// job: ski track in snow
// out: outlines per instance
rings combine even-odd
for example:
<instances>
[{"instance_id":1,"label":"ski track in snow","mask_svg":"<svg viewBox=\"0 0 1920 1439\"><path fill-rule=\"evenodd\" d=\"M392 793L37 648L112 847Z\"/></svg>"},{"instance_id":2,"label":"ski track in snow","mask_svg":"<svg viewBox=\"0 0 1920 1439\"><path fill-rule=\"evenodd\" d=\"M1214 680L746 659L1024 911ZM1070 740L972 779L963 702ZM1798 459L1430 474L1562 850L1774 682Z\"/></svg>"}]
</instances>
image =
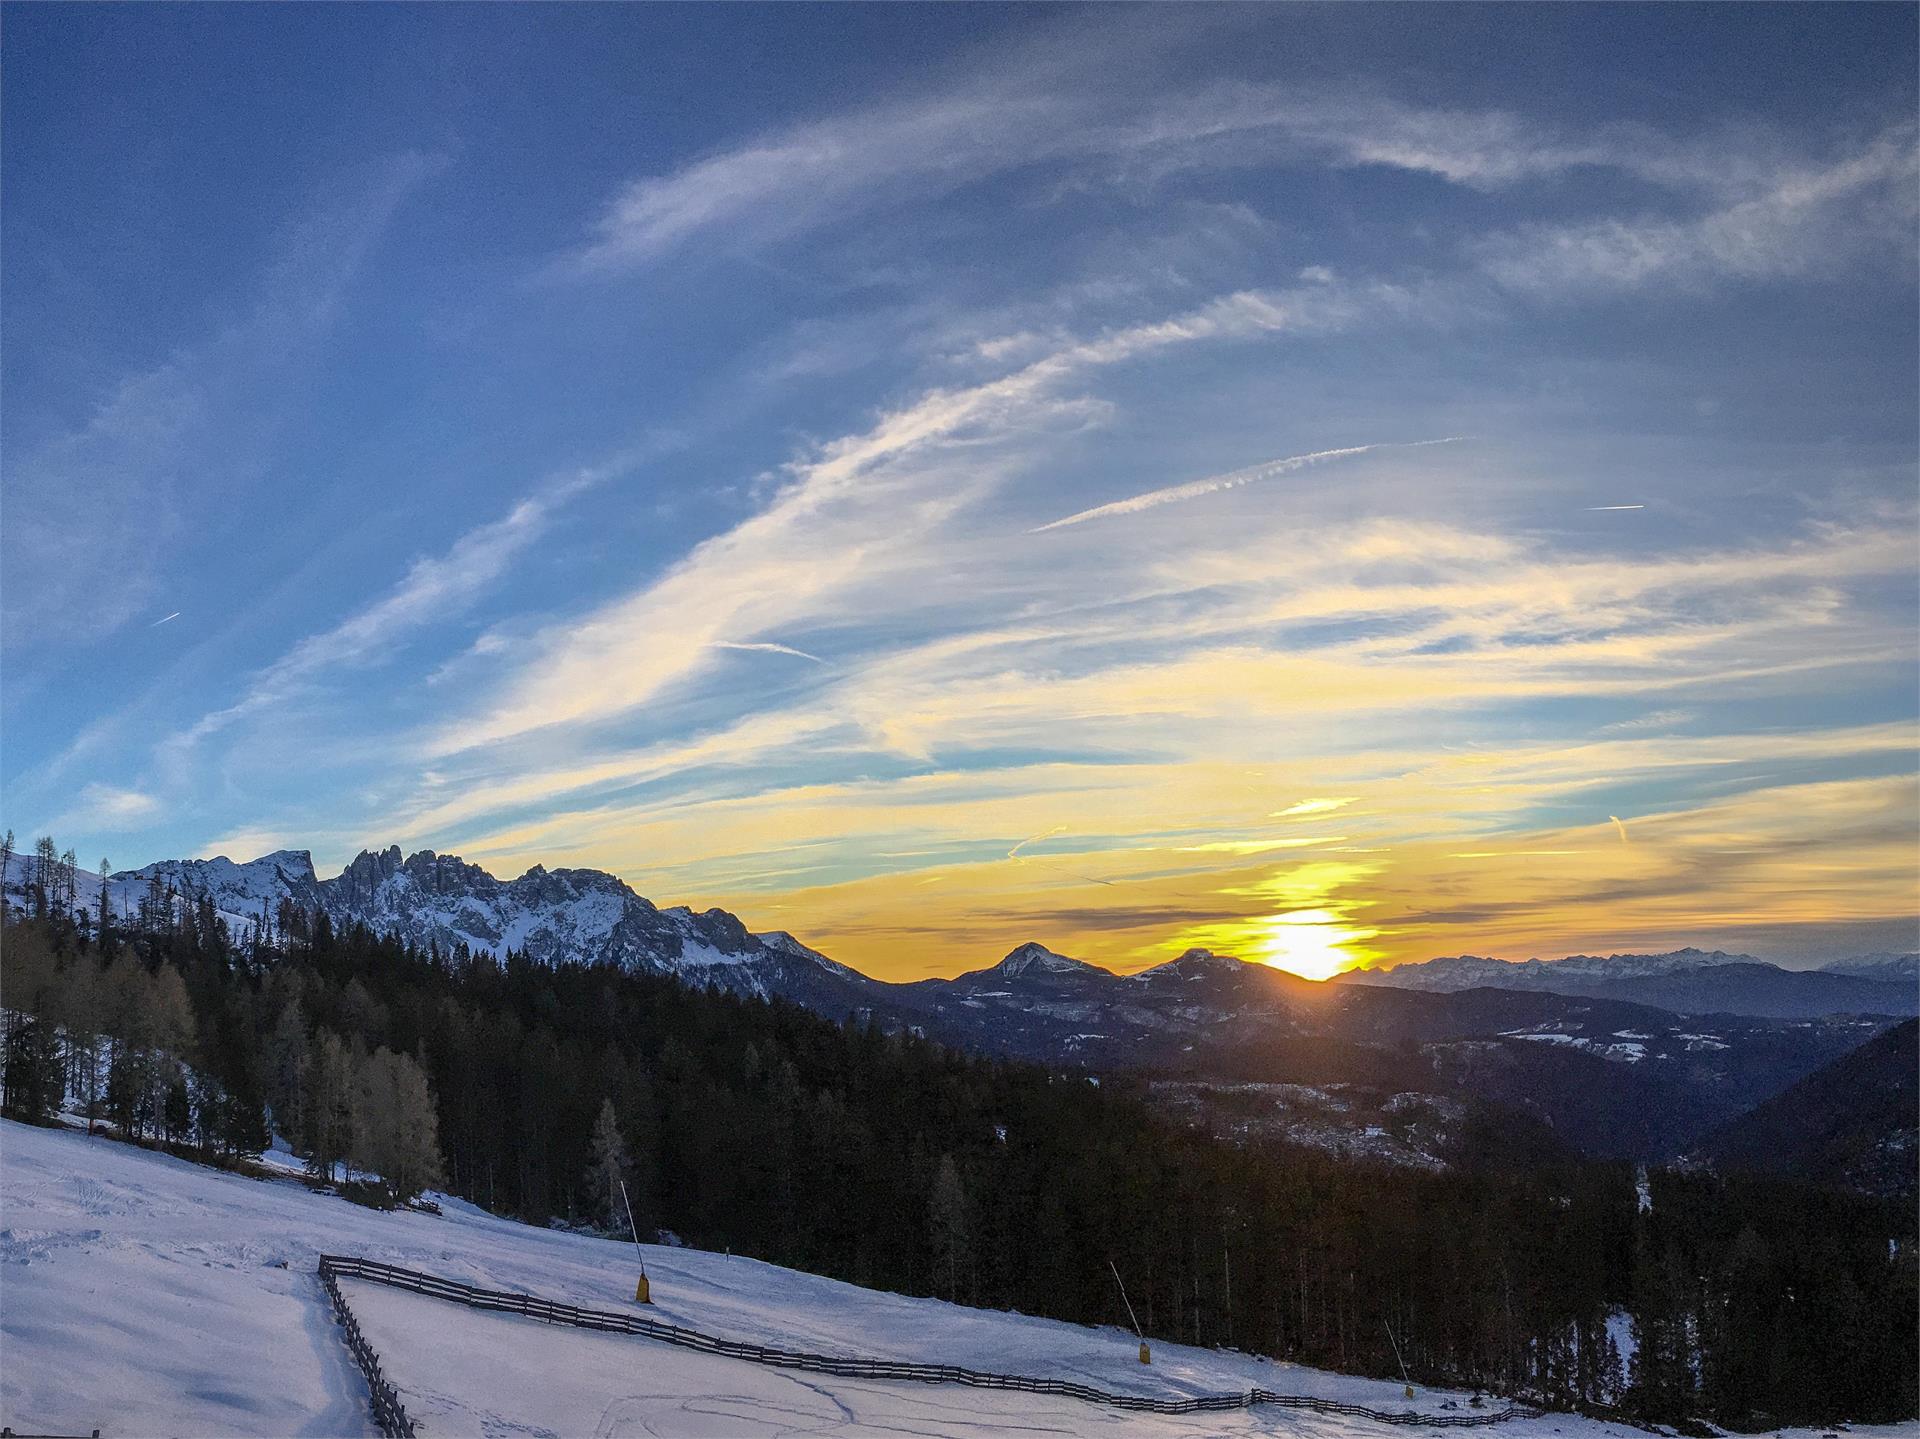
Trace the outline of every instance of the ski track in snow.
<instances>
[{"instance_id":1,"label":"ski track in snow","mask_svg":"<svg viewBox=\"0 0 1920 1439\"><path fill-rule=\"evenodd\" d=\"M314 1270L320 1252L360 1255L465 1281L611 1310L631 1303L632 1246L501 1221L459 1200L443 1199L444 1216L374 1212L282 1179L247 1179L71 1130L43 1130L0 1120L0 1422L25 1432L155 1436L371 1434L365 1385L345 1348ZM424 1436L920 1436L925 1439L1077 1434L1133 1439L1276 1433L1338 1439L1420 1432L1335 1416L1280 1410L1187 1416L1140 1415L1043 1395L798 1374L651 1342L487 1313L366 1282L343 1280L343 1290ZM1266 1387L1397 1410L1405 1404L1398 1385L1160 1342L1150 1369L1137 1365L1131 1335L878 1292L737 1257L651 1246L646 1253L659 1318L730 1338L831 1353L899 1358L1078 1380L1114 1390L1180 1396ZM1636 1431L1555 1414L1490 1431L1514 1439L1630 1439ZM1920 1424L1852 1432L1920 1439ZM1422 1391L1420 1406L1465 1405L1465 1397Z\"/></svg>"}]
</instances>

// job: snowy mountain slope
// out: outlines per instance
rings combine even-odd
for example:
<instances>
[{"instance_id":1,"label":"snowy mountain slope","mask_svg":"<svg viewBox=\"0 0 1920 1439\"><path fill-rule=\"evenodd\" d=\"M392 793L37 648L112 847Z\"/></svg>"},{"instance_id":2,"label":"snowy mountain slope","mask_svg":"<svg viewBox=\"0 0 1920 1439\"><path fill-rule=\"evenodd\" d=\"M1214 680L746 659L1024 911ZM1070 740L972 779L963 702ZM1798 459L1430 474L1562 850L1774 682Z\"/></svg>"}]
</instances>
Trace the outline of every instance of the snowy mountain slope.
<instances>
[{"instance_id":1,"label":"snowy mountain slope","mask_svg":"<svg viewBox=\"0 0 1920 1439\"><path fill-rule=\"evenodd\" d=\"M153 877L184 895L210 897L219 911L251 923L263 913L272 914L284 898L311 905L319 897L318 881L309 851L278 851L246 863L237 863L223 856L207 860L158 862L135 870L116 872L110 877L115 899L136 898Z\"/></svg>"},{"instance_id":2,"label":"snowy mountain slope","mask_svg":"<svg viewBox=\"0 0 1920 1439\"><path fill-rule=\"evenodd\" d=\"M110 911L124 919L136 913L156 881L182 904L210 900L238 940L260 925L273 926L282 902L325 911L336 927L360 923L380 933L396 933L414 945L450 951L462 946L502 958L510 949L541 963L605 963L640 972L668 974L754 996L782 995L836 1016L871 1007L873 982L801 944L790 935L755 936L727 911L656 907L615 876L596 870L534 867L516 879L502 881L479 866L425 849L408 857L394 846L382 852L363 851L334 879L318 879L307 851L280 851L243 864L228 859L166 860L108 876ZM32 856L15 856L7 871L6 891L19 903L35 879ZM76 875L75 905L92 913L97 907L101 882L97 874Z\"/></svg>"},{"instance_id":3,"label":"snowy mountain slope","mask_svg":"<svg viewBox=\"0 0 1920 1439\"><path fill-rule=\"evenodd\" d=\"M712 1435L736 1439L756 1435L971 1436L979 1433L1112 1436L1116 1439L1199 1439L1212 1435L1289 1434L1329 1438L1391 1432L1384 1425L1293 1411L1247 1410L1177 1416L1132 1413L1066 1398L934 1384L875 1381L780 1370L713 1355L636 1344L636 1340L461 1308L381 1285L342 1280L343 1291L412 1419L428 1433L551 1433L607 1436Z\"/></svg>"},{"instance_id":4,"label":"snowy mountain slope","mask_svg":"<svg viewBox=\"0 0 1920 1439\"><path fill-rule=\"evenodd\" d=\"M279 851L242 864L223 857L206 860L165 860L130 870L111 872L106 881L109 910L117 923L130 924L151 891L151 881L158 879L161 893L172 890L176 906L208 897L236 939L244 939L263 916L272 917L283 900L291 899L309 908L319 905L322 892L308 851ZM12 856L4 875L5 892L15 907L26 907L38 880L34 856L17 853ZM102 883L97 872L78 870L75 875L73 908L97 917Z\"/></svg>"},{"instance_id":5,"label":"snowy mountain slope","mask_svg":"<svg viewBox=\"0 0 1920 1439\"><path fill-rule=\"evenodd\" d=\"M1903 983L1909 986L1920 984L1920 952L1880 953L1840 960L1824 966L1825 972L1893 983Z\"/></svg>"},{"instance_id":6,"label":"snowy mountain slope","mask_svg":"<svg viewBox=\"0 0 1920 1439\"><path fill-rule=\"evenodd\" d=\"M471 1282L616 1310L630 1303L635 1260L630 1245L513 1224L444 1198L445 1217L371 1211L285 1181L245 1179L83 1134L0 1123L0 1340L0 1422L28 1432L176 1435L369 1433L363 1384L341 1344L313 1269L321 1251L363 1255ZM348 1297L427 1433L759 1434L772 1433L976 1435L1034 1421L1041 1432L1151 1436L1229 1432L1219 1416L1201 1429L1133 1427L1114 1412L1021 1397L1019 1409L998 1408L982 1391L790 1377L753 1366L693 1367L686 1352L457 1309L359 1284ZM1136 1364L1129 1334L870 1291L746 1259L648 1246L657 1317L730 1337L821 1352L903 1358L1079 1380L1111 1389L1176 1396L1266 1387L1391 1409L1404 1407L1399 1386L1183 1346L1156 1344L1151 1368ZM1254 1411L1240 1430L1351 1439L1400 1432L1352 1419ZM1560 1414L1500 1428L1515 1439L1625 1439L1635 1431ZM1437 1411L1466 1397L1423 1390L1417 1403ZM1920 1435L1913 1425L1855 1434Z\"/></svg>"},{"instance_id":7,"label":"snowy mountain slope","mask_svg":"<svg viewBox=\"0 0 1920 1439\"><path fill-rule=\"evenodd\" d=\"M0 1378L0 1423L40 1433L366 1433L365 1394L332 1323L314 1267L321 1252L367 1256L465 1281L610 1309L632 1302L635 1256L630 1245L514 1224L444 1198L445 1216L371 1210L310 1192L297 1182L250 1180L83 1134L0 1123L0 1276L7 1284L0 1324L8 1361ZM742 1258L647 1246L657 1318L731 1337L819 1353L864 1354L1082 1380L1111 1389L1177 1397L1264 1386L1392 1409L1405 1406L1398 1386L1178 1345L1155 1345L1152 1369L1137 1364L1130 1334L880 1293ZM538 1327L446 1306L414 1312L358 1283L349 1297L402 1388L445 1417L427 1431L589 1433L757 1433L780 1406L813 1406L792 1381L745 1364L707 1373L685 1355L622 1336L622 1349L599 1351L579 1332L547 1355ZM1022 1397L1014 1410L992 1406L978 1393L805 1377L827 1401L812 1432L894 1433L911 1417L921 1433L978 1433L1032 1413L1068 1434L1110 1432L1116 1413ZM1286 1413L1259 1420L1250 1430L1351 1436L1385 1429ZM580 1395L594 1395L616 1427L575 1422ZM1566 1435L1629 1432L1553 1415ZM1221 1430L1126 1427L1137 1436ZM493 1428L475 1405L514 1423ZM1465 1400L1425 1392L1423 1405ZM1549 1433L1545 1423L1502 1433ZM746 1408L715 1407L744 1394Z\"/></svg>"},{"instance_id":8,"label":"snowy mountain slope","mask_svg":"<svg viewBox=\"0 0 1920 1439\"><path fill-rule=\"evenodd\" d=\"M1555 983L1643 978L1728 964L1758 963L1753 956L1687 948L1662 954L1578 955L1552 960L1507 961L1470 954L1402 964L1387 970L1354 970L1338 977L1343 982L1447 992L1478 987L1551 989Z\"/></svg>"}]
</instances>

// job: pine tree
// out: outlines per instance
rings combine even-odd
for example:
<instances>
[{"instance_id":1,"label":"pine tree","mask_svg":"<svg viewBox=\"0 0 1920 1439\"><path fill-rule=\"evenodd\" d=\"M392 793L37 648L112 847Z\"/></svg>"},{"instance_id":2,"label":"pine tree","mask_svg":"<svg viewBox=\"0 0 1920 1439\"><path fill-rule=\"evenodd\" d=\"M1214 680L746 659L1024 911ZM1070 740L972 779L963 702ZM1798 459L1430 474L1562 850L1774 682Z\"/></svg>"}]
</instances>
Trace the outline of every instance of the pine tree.
<instances>
[{"instance_id":1,"label":"pine tree","mask_svg":"<svg viewBox=\"0 0 1920 1439\"><path fill-rule=\"evenodd\" d=\"M100 889L98 899L97 932L96 941L103 955L110 955L112 942L111 933L111 915L108 880L111 872L109 861L103 857L100 863Z\"/></svg>"},{"instance_id":2,"label":"pine tree","mask_svg":"<svg viewBox=\"0 0 1920 1439\"><path fill-rule=\"evenodd\" d=\"M177 1072L167 1087L163 1111L163 1133L167 1142L172 1143L187 1136L193 1128L193 1107L186 1078Z\"/></svg>"},{"instance_id":3,"label":"pine tree","mask_svg":"<svg viewBox=\"0 0 1920 1439\"><path fill-rule=\"evenodd\" d=\"M64 1099L65 1066L54 1024L46 1018L34 1018L19 1026L11 1033L4 1058L6 1109L11 1114L30 1123L47 1123L59 1109Z\"/></svg>"},{"instance_id":4,"label":"pine tree","mask_svg":"<svg viewBox=\"0 0 1920 1439\"><path fill-rule=\"evenodd\" d=\"M622 1188L631 1164L625 1143L611 1098L603 1100L591 1136L592 1162L588 1172L588 1193L595 1206L596 1217L605 1227L616 1229L627 1225Z\"/></svg>"},{"instance_id":5,"label":"pine tree","mask_svg":"<svg viewBox=\"0 0 1920 1439\"><path fill-rule=\"evenodd\" d=\"M61 898L58 909L62 919L72 918L77 899L77 858L73 849L69 848L60 857L58 870Z\"/></svg>"},{"instance_id":6,"label":"pine tree","mask_svg":"<svg viewBox=\"0 0 1920 1439\"><path fill-rule=\"evenodd\" d=\"M957 1301L960 1274L969 1257L969 1231L966 1195L952 1154L944 1154L939 1163L929 1199L929 1229L937 1274L943 1279L947 1299Z\"/></svg>"},{"instance_id":7,"label":"pine tree","mask_svg":"<svg viewBox=\"0 0 1920 1439\"><path fill-rule=\"evenodd\" d=\"M87 1117L89 1134L93 1132L99 1101L99 1071L105 1014L104 980L100 968L89 956L81 955L67 968L63 1014L67 1035L71 1088Z\"/></svg>"},{"instance_id":8,"label":"pine tree","mask_svg":"<svg viewBox=\"0 0 1920 1439\"><path fill-rule=\"evenodd\" d=\"M53 838L44 835L36 838L33 874L33 912L36 917L44 918L49 914L51 893L58 865L58 857Z\"/></svg>"},{"instance_id":9,"label":"pine tree","mask_svg":"<svg viewBox=\"0 0 1920 1439\"><path fill-rule=\"evenodd\" d=\"M1693 1350L1690 1331L1691 1307L1681 1259L1671 1243L1656 1253L1644 1222L1637 1237L1633 1271L1633 1304L1631 1316L1636 1345L1631 1365L1630 1384L1636 1408L1648 1418L1684 1419L1694 1393Z\"/></svg>"},{"instance_id":10,"label":"pine tree","mask_svg":"<svg viewBox=\"0 0 1920 1439\"><path fill-rule=\"evenodd\" d=\"M278 1021L266 1044L266 1097L278 1130L292 1145L299 1146L306 1135L305 1106L308 1095L308 1072L311 1044L298 994L282 1007Z\"/></svg>"}]
</instances>

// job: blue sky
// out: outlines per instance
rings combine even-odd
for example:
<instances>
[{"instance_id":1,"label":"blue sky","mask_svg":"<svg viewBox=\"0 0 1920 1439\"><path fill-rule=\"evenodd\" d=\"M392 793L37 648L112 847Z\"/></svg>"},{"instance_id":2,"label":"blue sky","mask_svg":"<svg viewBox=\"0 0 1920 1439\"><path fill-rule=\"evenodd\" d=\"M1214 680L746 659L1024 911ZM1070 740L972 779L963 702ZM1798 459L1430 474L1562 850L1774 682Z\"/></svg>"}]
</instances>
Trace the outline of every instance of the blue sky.
<instances>
[{"instance_id":1,"label":"blue sky","mask_svg":"<svg viewBox=\"0 0 1920 1439\"><path fill-rule=\"evenodd\" d=\"M1128 969L1198 941L1311 971L1363 960L1721 943L1793 962L1913 942L1915 908L1915 10L1911 7L10 7L4 41L3 605L5 822L125 866L164 856L311 848L323 870L374 844L458 852L507 873L537 862L608 867L660 902L721 903L892 976L964 969L1029 936Z\"/></svg>"}]
</instances>

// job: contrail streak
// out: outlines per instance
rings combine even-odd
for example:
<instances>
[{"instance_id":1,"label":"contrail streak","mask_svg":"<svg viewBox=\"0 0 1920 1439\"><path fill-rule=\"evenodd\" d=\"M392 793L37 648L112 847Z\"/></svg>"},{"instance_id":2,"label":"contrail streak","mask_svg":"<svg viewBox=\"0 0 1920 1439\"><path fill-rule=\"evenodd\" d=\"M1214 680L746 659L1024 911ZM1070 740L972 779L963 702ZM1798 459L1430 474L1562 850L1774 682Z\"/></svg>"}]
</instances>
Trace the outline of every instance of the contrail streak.
<instances>
[{"instance_id":1,"label":"contrail streak","mask_svg":"<svg viewBox=\"0 0 1920 1439\"><path fill-rule=\"evenodd\" d=\"M711 647L731 650L780 654L808 660L818 664L826 664L825 660L820 657L793 647L773 642L751 642L711 641Z\"/></svg>"},{"instance_id":2,"label":"contrail streak","mask_svg":"<svg viewBox=\"0 0 1920 1439\"><path fill-rule=\"evenodd\" d=\"M1057 826L1045 832L1029 837L1018 842L1009 850L1006 857L1010 860L1017 858L1021 849L1064 831L1065 826Z\"/></svg>"},{"instance_id":3,"label":"contrail streak","mask_svg":"<svg viewBox=\"0 0 1920 1439\"><path fill-rule=\"evenodd\" d=\"M1610 815L1609 818L1618 830L1620 839L1623 845L1630 843L1625 823L1619 817Z\"/></svg>"},{"instance_id":4,"label":"contrail streak","mask_svg":"<svg viewBox=\"0 0 1920 1439\"><path fill-rule=\"evenodd\" d=\"M1096 519L1129 514L1238 487L1294 471L1317 463L1383 449L1420 447L1458 442L1467 437L1456 436L1416 442L1383 443L1341 448L1284 458L1239 470L1141 494L1127 499L1091 508L1033 528L1027 533L1040 533Z\"/></svg>"},{"instance_id":5,"label":"contrail streak","mask_svg":"<svg viewBox=\"0 0 1920 1439\"><path fill-rule=\"evenodd\" d=\"M159 620L152 622L149 627L157 627L179 617L180 612L175 611Z\"/></svg>"},{"instance_id":6,"label":"contrail streak","mask_svg":"<svg viewBox=\"0 0 1920 1439\"><path fill-rule=\"evenodd\" d=\"M1586 512L1600 512L1640 510L1645 508L1645 504L1623 504L1619 505L1609 505L1586 507Z\"/></svg>"}]
</instances>

